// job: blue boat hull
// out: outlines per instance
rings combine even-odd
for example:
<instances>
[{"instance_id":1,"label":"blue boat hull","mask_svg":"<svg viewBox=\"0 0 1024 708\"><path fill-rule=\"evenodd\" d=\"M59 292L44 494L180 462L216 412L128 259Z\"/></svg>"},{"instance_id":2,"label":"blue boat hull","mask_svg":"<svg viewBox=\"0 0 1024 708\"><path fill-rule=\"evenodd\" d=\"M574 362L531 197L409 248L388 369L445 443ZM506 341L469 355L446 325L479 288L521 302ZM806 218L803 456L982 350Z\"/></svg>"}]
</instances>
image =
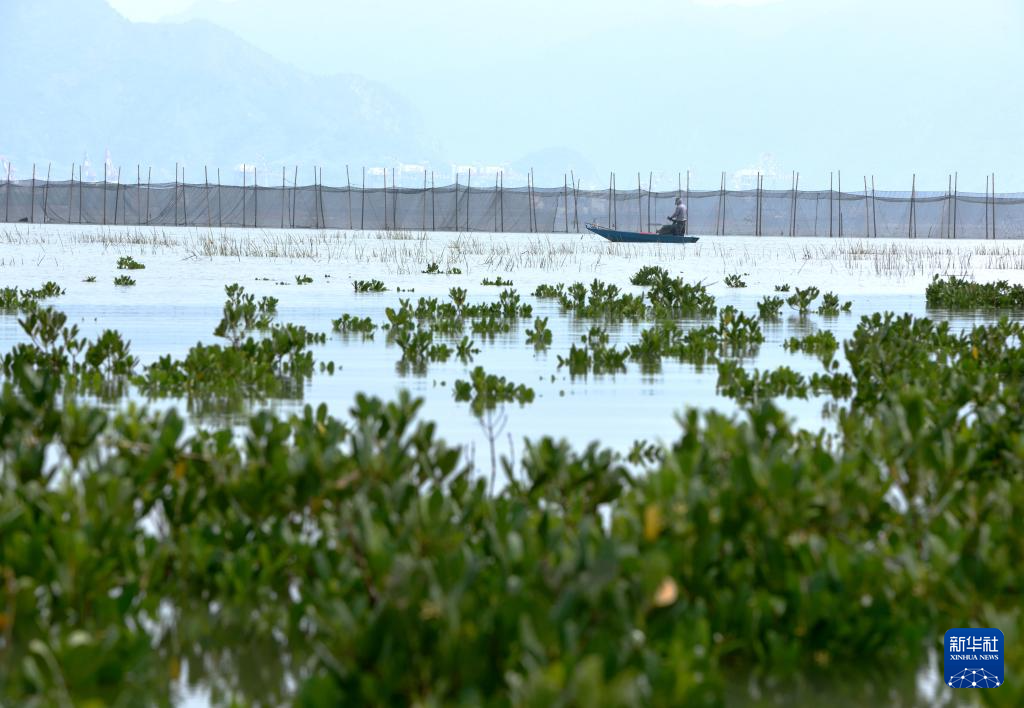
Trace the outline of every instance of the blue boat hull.
<instances>
[{"instance_id":1,"label":"blue boat hull","mask_svg":"<svg viewBox=\"0 0 1024 708\"><path fill-rule=\"evenodd\" d=\"M609 241L621 243L649 243L680 244L697 243L699 237L641 232L622 231L599 226L592 224L585 224L588 230L601 236Z\"/></svg>"}]
</instances>

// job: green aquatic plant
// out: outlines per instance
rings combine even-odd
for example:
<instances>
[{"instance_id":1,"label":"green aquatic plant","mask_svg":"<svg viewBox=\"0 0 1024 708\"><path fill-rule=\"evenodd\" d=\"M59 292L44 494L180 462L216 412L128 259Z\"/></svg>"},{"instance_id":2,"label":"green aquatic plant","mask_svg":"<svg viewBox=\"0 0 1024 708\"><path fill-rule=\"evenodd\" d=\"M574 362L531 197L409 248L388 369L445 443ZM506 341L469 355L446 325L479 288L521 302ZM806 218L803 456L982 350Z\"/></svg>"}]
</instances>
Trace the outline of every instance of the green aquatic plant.
<instances>
[{"instance_id":1,"label":"green aquatic plant","mask_svg":"<svg viewBox=\"0 0 1024 708\"><path fill-rule=\"evenodd\" d=\"M783 284L774 286L774 292L790 292L790 285L787 283Z\"/></svg>"},{"instance_id":2,"label":"green aquatic plant","mask_svg":"<svg viewBox=\"0 0 1024 708\"><path fill-rule=\"evenodd\" d=\"M248 332L255 330L266 330L271 324L276 315L278 299L266 296L257 301L254 295L246 293L243 286L236 283L224 287L227 298L223 307L221 319L214 331L215 336L226 338L236 347Z\"/></svg>"},{"instance_id":3,"label":"green aquatic plant","mask_svg":"<svg viewBox=\"0 0 1024 708\"><path fill-rule=\"evenodd\" d=\"M345 313L338 319L332 320L334 330L340 333L358 333L362 334L364 339L372 339L375 331L377 327L369 317L362 317L362 318Z\"/></svg>"},{"instance_id":4,"label":"green aquatic plant","mask_svg":"<svg viewBox=\"0 0 1024 708\"><path fill-rule=\"evenodd\" d=\"M486 286L496 286L500 287L507 286L511 287L514 283L510 280L504 280L499 276L492 280L485 278L482 280L481 285Z\"/></svg>"},{"instance_id":5,"label":"green aquatic plant","mask_svg":"<svg viewBox=\"0 0 1024 708\"><path fill-rule=\"evenodd\" d=\"M136 281L128 275L121 275L115 277L113 282L115 286L121 286L123 287L136 285Z\"/></svg>"},{"instance_id":6,"label":"green aquatic plant","mask_svg":"<svg viewBox=\"0 0 1024 708\"><path fill-rule=\"evenodd\" d=\"M473 340L469 339L468 336L464 336L456 346L456 354L462 363L467 363L472 361L474 356L480 352L480 349L475 347Z\"/></svg>"},{"instance_id":7,"label":"green aquatic plant","mask_svg":"<svg viewBox=\"0 0 1024 708\"><path fill-rule=\"evenodd\" d=\"M387 290L382 281L375 279L366 281L362 280L354 280L353 283L354 290L356 293L377 292L383 292Z\"/></svg>"},{"instance_id":8,"label":"green aquatic plant","mask_svg":"<svg viewBox=\"0 0 1024 708\"><path fill-rule=\"evenodd\" d=\"M826 329L807 335L802 338L792 337L784 342L784 349L794 352L804 352L818 357L827 369L832 367L834 354L839 349L839 343L833 334Z\"/></svg>"},{"instance_id":9,"label":"green aquatic plant","mask_svg":"<svg viewBox=\"0 0 1024 708\"><path fill-rule=\"evenodd\" d=\"M493 409L499 404L509 402L516 402L522 405L533 402L536 393L532 389L522 384L515 384L502 377L486 373L482 367L477 366L470 373L469 381L460 379L455 381L453 391L455 400L461 402L469 402L474 415L481 416L487 410Z\"/></svg>"},{"instance_id":10,"label":"green aquatic plant","mask_svg":"<svg viewBox=\"0 0 1024 708\"><path fill-rule=\"evenodd\" d=\"M759 317L763 320L768 321L778 319L781 313L781 309L784 302L783 298L775 296L764 296L758 304Z\"/></svg>"},{"instance_id":11,"label":"green aquatic plant","mask_svg":"<svg viewBox=\"0 0 1024 708\"><path fill-rule=\"evenodd\" d=\"M730 274L725 277L724 282L727 287L734 288L744 288L747 286L746 282L742 280L742 276L750 275L745 273L741 275L739 274Z\"/></svg>"},{"instance_id":12,"label":"green aquatic plant","mask_svg":"<svg viewBox=\"0 0 1024 708\"><path fill-rule=\"evenodd\" d=\"M780 396L787 398L806 398L809 390L808 383L802 375L785 366L767 371L755 370L751 373L747 372L738 362L729 360L718 363L718 371L717 392L744 404L755 404L760 401Z\"/></svg>"},{"instance_id":13,"label":"green aquatic plant","mask_svg":"<svg viewBox=\"0 0 1024 708\"><path fill-rule=\"evenodd\" d=\"M651 286L656 282L669 277L668 271L660 266L644 266L630 277L630 283L634 285L645 286Z\"/></svg>"},{"instance_id":14,"label":"green aquatic plant","mask_svg":"<svg viewBox=\"0 0 1024 708\"><path fill-rule=\"evenodd\" d=\"M992 283L979 283L951 276L943 280L936 275L927 287L925 293L927 306L954 309L979 309L983 308L1024 309L1024 285L1016 284L1011 286L1005 279Z\"/></svg>"},{"instance_id":15,"label":"green aquatic plant","mask_svg":"<svg viewBox=\"0 0 1024 708\"><path fill-rule=\"evenodd\" d=\"M32 308L40 301L64 295L66 291L53 281L48 281L39 288L20 289L16 287L10 287L0 288L0 311L22 311Z\"/></svg>"},{"instance_id":16,"label":"green aquatic plant","mask_svg":"<svg viewBox=\"0 0 1024 708\"><path fill-rule=\"evenodd\" d=\"M541 318L537 317L535 321L533 329L526 329L527 343L532 344L535 349L544 349L552 343L552 332L547 326L548 318Z\"/></svg>"},{"instance_id":17,"label":"green aquatic plant","mask_svg":"<svg viewBox=\"0 0 1024 708\"><path fill-rule=\"evenodd\" d=\"M117 262L117 269L134 270L145 269L145 265L134 260L132 256L128 255L119 258Z\"/></svg>"},{"instance_id":18,"label":"green aquatic plant","mask_svg":"<svg viewBox=\"0 0 1024 708\"><path fill-rule=\"evenodd\" d=\"M803 289L797 287L793 294L788 297L786 301L791 307L798 310L799 314L804 315L810 312L810 308L813 302L818 296L821 293L817 287L811 286Z\"/></svg>"},{"instance_id":19,"label":"green aquatic plant","mask_svg":"<svg viewBox=\"0 0 1024 708\"><path fill-rule=\"evenodd\" d=\"M849 312L852 306L852 302L848 301L841 303L838 296L831 292L826 292L822 297L822 302L817 311L819 315L828 316L836 316L842 312Z\"/></svg>"},{"instance_id":20,"label":"green aquatic plant","mask_svg":"<svg viewBox=\"0 0 1024 708\"><path fill-rule=\"evenodd\" d=\"M97 280L96 276L86 276L88 277L84 278L82 282L91 283L95 283Z\"/></svg>"},{"instance_id":21,"label":"green aquatic plant","mask_svg":"<svg viewBox=\"0 0 1024 708\"><path fill-rule=\"evenodd\" d=\"M571 376L582 376L591 371L596 375L625 371L625 362L629 356L629 349L619 349L609 346L610 337L604 329L596 325L591 327L587 334L580 337L581 347L572 344L566 357L558 356L558 368L567 367Z\"/></svg>"},{"instance_id":22,"label":"green aquatic plant","mask_svg":"<svg viewBox=\"0 0 1024 708\"><path fill-rule=\"evenodd\" d=\"M538 285L533 292L533 296L539 299L560 299L565 293L565 285L560 283L553 286L552 285L542 284Z\"/></svg>"},{"instance_id":23,"label":"green aquatic plant","mask_svg":"<svg viewBox=\"0 0 1024 708\"><path fill-rule=\"evenodd\" d=\"M299 275L295 276L295 281L297 285L301 285L308 284L313 282L313 278L307 275L303 274L304 275Z\"/></svg>"}]
</instances>

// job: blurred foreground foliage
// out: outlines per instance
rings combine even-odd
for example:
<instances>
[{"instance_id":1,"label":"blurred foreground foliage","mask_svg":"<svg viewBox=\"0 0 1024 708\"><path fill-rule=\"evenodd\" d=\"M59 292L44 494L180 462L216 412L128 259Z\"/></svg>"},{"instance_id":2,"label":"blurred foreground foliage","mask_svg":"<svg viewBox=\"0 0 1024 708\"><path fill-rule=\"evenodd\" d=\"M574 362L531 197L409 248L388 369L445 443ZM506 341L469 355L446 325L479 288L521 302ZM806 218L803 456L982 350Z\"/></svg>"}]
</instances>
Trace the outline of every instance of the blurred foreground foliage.
<instances>
[{"instance_id":1,"label":"blurred foreground foliage","mask_svg":"<svg viewBox=\"0 0 1024 708\"><path fill-rule=\"evenodd\" d=\"M287 418L257 412L240 428L191 429L177 412L152 413L129 404L115 413L77 398L67 384L77 376L120 376L135 363L114 332L69 353L60 342L79 340L60 321L31 330L46 334L6 355L0 403L0 703L18 705L166 705L180 699L183 686L206 689L215 705L720 705L736 674L764 698L784 682L830 673L902 682L919 668L950 626L997 626L1012 647L1024 636L1020 603L1024 549L1024 443L1022 326L1007 320L954 335L945 324L888 314L864 317L844 347L854 388L833 436L799 429L769 400L752 400L739 418L687 410L677 439L657 454L636 455L633 463L594 442L581 451L552 436L529 441L519 464L503 460L504 483L493 490L418 412L422 402L403 393L392 403L359 395L344 421L320 407ZM1010 682L979 697L995 704L1020 705L1024 690ZM1020 676L1024 659L1008 651L1008 672ZM54 318L49 310L33 310L26 318Z\"/></svg>"}]
</instances>

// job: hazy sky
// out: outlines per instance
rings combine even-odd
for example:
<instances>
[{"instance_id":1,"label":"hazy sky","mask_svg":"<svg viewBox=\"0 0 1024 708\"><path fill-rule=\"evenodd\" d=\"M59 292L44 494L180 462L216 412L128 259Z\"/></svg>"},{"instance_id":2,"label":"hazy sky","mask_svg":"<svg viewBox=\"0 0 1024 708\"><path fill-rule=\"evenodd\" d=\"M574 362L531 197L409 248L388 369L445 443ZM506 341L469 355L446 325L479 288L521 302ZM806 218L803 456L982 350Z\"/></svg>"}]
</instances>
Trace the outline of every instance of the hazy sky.
<instances>
[{"instance_id":1,"label":"hazy sky","mask_svg":"<svg viewBox=\"0 0 1024 708\"><path fill-rule=\"evenodd\" d=\"M985 174L999 172L1002 185L1024 191L1024 146L1019 125L1024 109L1024 1L1010 0L634 0L630 2L433 0L361 3L312 0L108 0L128 18L141 21L203 19L225 27L274 56L314 74L353 73L386 83L411 101L454 164L505 164L560 150L606 174L654 170L666 179L683 166L704 186L716 186L722 169L742 181L744 172L769 171L775 184L788 185L791 170L801 170L801 185L827 185L830 170L843 170L845 183L874 173L889 188L906 188L914 171L923 185L944 188L947 174L958 169L962 180L983 190Z\"/></svg>"}]
</instances>

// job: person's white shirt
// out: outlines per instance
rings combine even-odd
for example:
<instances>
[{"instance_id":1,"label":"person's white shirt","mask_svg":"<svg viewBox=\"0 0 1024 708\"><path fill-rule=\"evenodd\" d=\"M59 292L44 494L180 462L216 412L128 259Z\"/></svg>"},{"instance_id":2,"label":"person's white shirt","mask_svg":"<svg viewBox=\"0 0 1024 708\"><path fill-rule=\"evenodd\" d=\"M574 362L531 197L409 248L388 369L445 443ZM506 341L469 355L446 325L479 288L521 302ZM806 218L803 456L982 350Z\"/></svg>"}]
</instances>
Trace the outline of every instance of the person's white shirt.
<instances>
[{"instance_id":1,"label":"person's white shirt","mask_svg":"<svg viewBox=\"0 0 1024 708\"><path fill-rule=\"evenodd\" d=\"M675 210L669 218L674 221L683 221L687 220L687 209L685 203L681 203L675 206Z\"/></svg>"}]
</instances>

